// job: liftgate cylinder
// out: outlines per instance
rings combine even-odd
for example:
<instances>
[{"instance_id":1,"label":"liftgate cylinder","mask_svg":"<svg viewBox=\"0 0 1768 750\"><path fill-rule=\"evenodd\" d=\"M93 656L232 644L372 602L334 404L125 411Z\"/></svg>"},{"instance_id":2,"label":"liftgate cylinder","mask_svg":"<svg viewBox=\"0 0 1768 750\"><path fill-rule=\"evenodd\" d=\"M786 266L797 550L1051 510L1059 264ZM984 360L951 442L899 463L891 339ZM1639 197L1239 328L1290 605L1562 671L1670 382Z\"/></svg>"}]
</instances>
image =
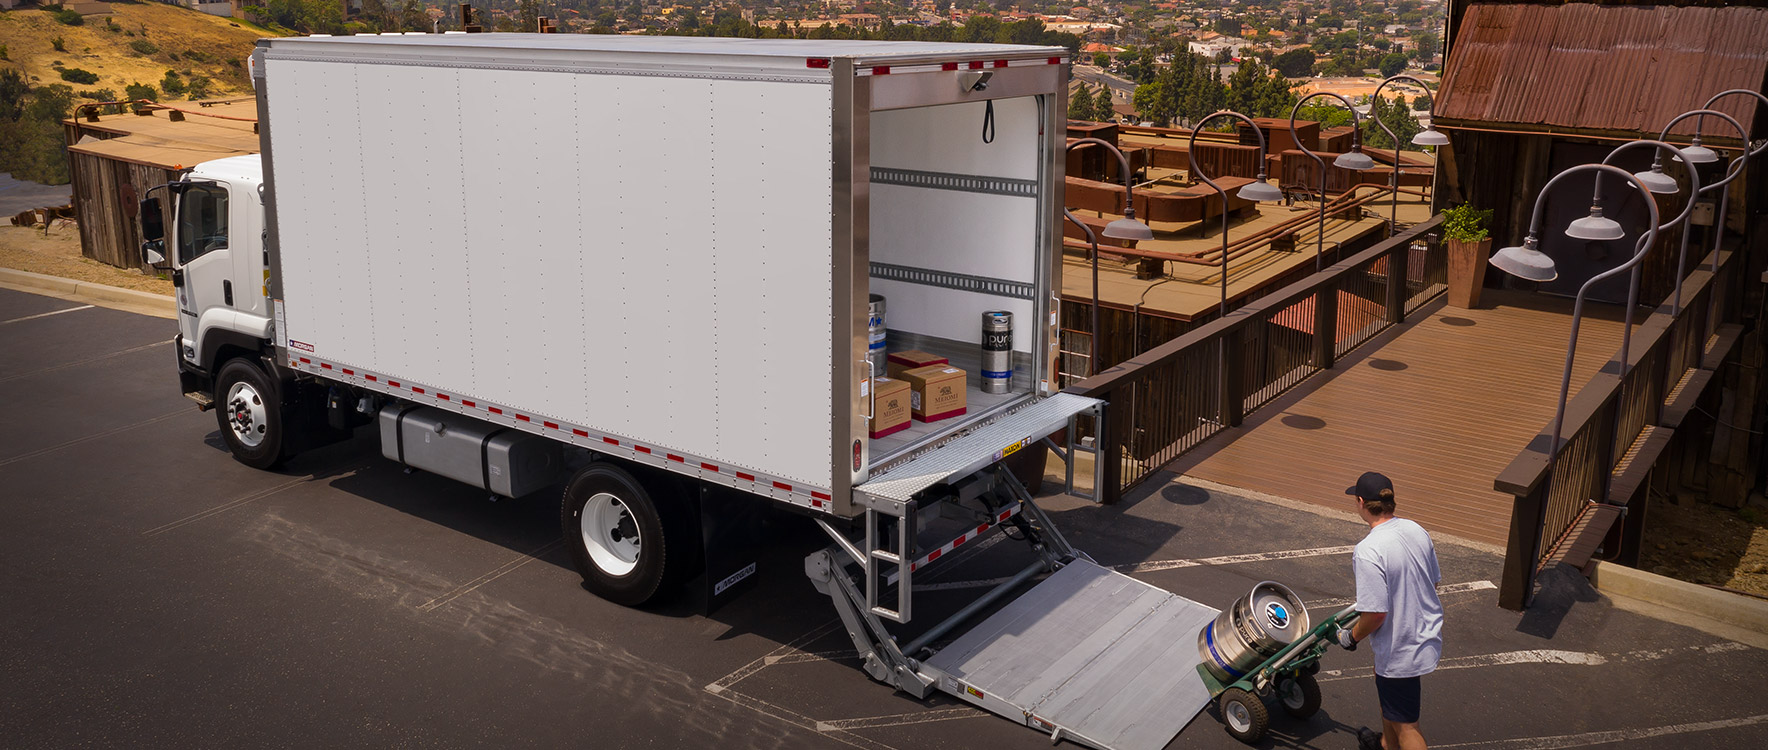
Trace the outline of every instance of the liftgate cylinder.
<instances>
[{"instance_id":1,"label":"liftgate cylinder","mask_svg":"<svg viewBox=\"0 0 1768 750\"><path fill-rule=\"evenodd\" d=\"M1309 617L1300 599L1288 587L1267 580L1258 584L1247 594L1238 599L1201 630L1198 637L1198 647L1204 667L1222 683L1234 682L1310 630Z\"/></svg>"},{"instance_id":2,"label":"liftgate cylinder","mask_svg":"<svg viewBox=\"0 0 1768 750\"><path fill-rule=\"evenodd\" d=\"M982 346L981 387L983 392L991 394L1004 394L1009 392L1013 375L1012 368L1012 313L1000 311L983 312L982 321Z\"/></svg>"},{"instance_id":3,"label":"liftgate cylinder","mask_svg":"<svg viewBox=\"0 0 1768 750\"><path fill-rule=\"evenodd\" d=\"M886 298L878 294L870 294L868 308L868 327L869 357L873 376L880 376L887 372L886 330L884 322L886 307Z\"/></svg>"}]
</instances>

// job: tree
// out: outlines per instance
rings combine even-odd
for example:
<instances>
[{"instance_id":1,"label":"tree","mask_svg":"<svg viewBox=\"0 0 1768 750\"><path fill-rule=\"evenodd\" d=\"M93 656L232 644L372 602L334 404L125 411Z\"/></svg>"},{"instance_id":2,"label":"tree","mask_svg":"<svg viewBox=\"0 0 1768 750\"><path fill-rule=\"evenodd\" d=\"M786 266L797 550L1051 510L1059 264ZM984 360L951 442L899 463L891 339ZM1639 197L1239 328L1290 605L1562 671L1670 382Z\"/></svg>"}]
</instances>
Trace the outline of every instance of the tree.
<instances>
[{"instance_id":1,"label":"tree","mask_svg":"<svg viewBox=\"0 0 1768 750\"><path fill-rule=\"evenodd\" d=\"M1093 64L1099 68L1109 68L1112 59L1110 54L1104 52L1094 53L1093 60Z\"/></svg>"},{"instance_id":2,"label":"tree","mask_svg":"<svg viewBox=\"0 0 1768 750\"><path fill-rule=\"evenodd\" d=\"M1398 53L1392 53L1385 56L1381 61L1379 65L1379 69L1383 77L1391 77L1404 71L1407 65L1407 59L1405 55Z\"/></svg>"},{"instance_id":3,"label":"tree","mask_svg":"<svg viewBox=\"0 0 1768 750\"><path fill-rule=\"evenodd\" d=\"M1094 98L1094 112L1092 120L1100 122L1111 122L1117 119L1116 113L1113 107L1115 93L1108 85L1102 85Z\"/></svg>"},{"instance_id":4,"label":"tree","mask_svg":"<svg viewBox=\"0 0 1768 750\"><path fill-rule=\"evenodd\" d=\"M9 68L0 69L0 123L17 120L22 114L30 88L20 70Z\"/></svg>"},{"instance_id":5,"label":"tree","mask_svg":"<svg viewBox=\"0 0 1768 750\"><path fill-rule=\"evenodd\" d=\"M1311 103L1299 109L1296 114L1298 121L1304 120L1318 122L1322 129L1342 126L1352 124L1352 113L1343 107L1324 103Z\"/></svg>"},{"instance_id":6,"label":"tree","mask_svg":"<svg viewBox=\"0 0 1768 750\"><path fill-rule=\"evenodd\" d=\"M1432 104L1432 97L1427 93L1420 95L1413 99L1412 104L1413 111L1430 111Z\"/></svg>"},{"instance_id":7,"label":"tree","mask_svg":"<svg viewBox=\"0 0 1768 750\"><path fill-rule=\"evenodd\" d=\"M1379 148L1394 148L1393 141L1376 121L1393 131L1402 148L1411 143L1412 138L1423 130L1410 113L1403 96L1396 95L1390 103L1378 98L1371 101L1371 116L1364 121L1362 139L1364 144Z\"/></svg>"},{"instance_id":8,"label":"tree","mask_svg":"<svg viewBox=\"0 0 1768 750\"><path fill-rule=\"evenodd\" d=\"M73 88L63 84L46 85L33 89L15 69L0 70L0 142L8 146L0 151L0 172L9 172L16 178L54 185L66 184L69 180L62 120L69 116L74 100Z\"/></svg>"},{"instance_id":9,"label":"tree","mask_svg":"<svg viewBox=\"0 0 1768 750\"><path fill-rule=\"evenodd\" d=\"M1072 120L1092 120L1096 110L1092 93L1089 86L1084 82L1079 85L1069 101L1067 117ZM1109 90L1104 92L1109 98Z\"/></svg>"},{"instance_id":10,"label":"tree","mask_svg":"<svg viewBox=\"0 0 1768 750\"><path fill-rule=\"evenodd\" d=\"M1307 48L1301 48L1278 55L1272 60L1272 66L1285 76L1291 78L1299 78L1311 76L1314 71L1315 58L1311 50Z\"/></svg>"},{"instance_id":11,"label":"tree","mask_svg":"<svg viewBox=\"0 0 1768 750\"><path fill-rule=\"evenodd\" d=\"M1433 32L1421 32L1413 36L1419 54L1425 61L1433 58L1441 51L1441 45L1440 40L1437 34Z\"/></svg>"}]
</instances>

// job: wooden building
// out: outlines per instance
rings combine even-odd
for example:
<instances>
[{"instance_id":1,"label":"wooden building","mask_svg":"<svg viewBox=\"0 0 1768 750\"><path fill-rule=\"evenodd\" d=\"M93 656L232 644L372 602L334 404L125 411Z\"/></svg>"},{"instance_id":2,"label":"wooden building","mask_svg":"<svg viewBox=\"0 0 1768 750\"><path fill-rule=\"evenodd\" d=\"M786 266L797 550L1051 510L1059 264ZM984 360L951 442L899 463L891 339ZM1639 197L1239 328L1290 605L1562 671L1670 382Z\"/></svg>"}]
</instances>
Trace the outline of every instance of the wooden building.
<instances>
[{"instance_id":1,"label":"wooden building","mask_svg":"<svg viewBox=\"0 0 1768 750\"><path fill-rule=\"evenodd\" d=\"M1730 89L1763 90L1768 66L1768 8L1761 2L1713 5L1480 2L1453 1L1446 44L1447 62L1432 114L1433 123L1450 137L1441 167L1443 206L1466 203L1494 211L1492 233L1498 247L1522 243L1536 198L1550 178L1571 166L1601 162L1619 144L1639 138L1657 139L1674 116L1703 107L1711 95ZM1540 248L1556 260L1561 278L1541 286L1541 291L1571 296L1587 279L1628 259L1644 223L1641 200L1633 190L1605 183L1604 214L1620 221L1630 236L1621 241L1588 243L1563 236L1563 227L1589 210L1593 178L1581 174L1555 190L1547 202ZM1646 260L1640 300L1647 304L1663 299L1673 288L1679 236L1673 233ZM1745 205L1762 212L1760 166L1748 182L1730 186L1731 232L1742 226ZM1733 95L1716 102L1714 109L1735 117L1754 139L1764 135L1754 99ZM1741 139L1729 124L1707 117L1702 130L1704 143L1735 157ZM1638 148L1619 156L1614 163L1631 172L1650 168L1652 149ZM1623 278L1593 290L1593 298L1620 303L1627 293ZM1685 144L1697 127L1692 117L1672 128L1670 141ZM1681 210L1687 195L1663 196L1657 202L1668 218ZM1714 165L1701 171L1708 185L1723 176L1722 167ZM1710 228L1698 227L1690 245L1697 248ZM1681 165L1670 164L1672 177Z\"/></svg>"},{"instance_id":2,"label":"wooden building","mask_svg":"<svg viewBox=\"0 0 1768 750\"><path fill-rule=\"evenodd\" d=\"M83 256L115 266L148 270L140 251L141 240L136 219L138 203L150 188L176 180L196 164L215 159L258 152L254 99L181 105L181 109L159 108L143 113L95 114L95 107L83 107L64 123L74 204L78 214Z\"/></svg>"}]
</instances>

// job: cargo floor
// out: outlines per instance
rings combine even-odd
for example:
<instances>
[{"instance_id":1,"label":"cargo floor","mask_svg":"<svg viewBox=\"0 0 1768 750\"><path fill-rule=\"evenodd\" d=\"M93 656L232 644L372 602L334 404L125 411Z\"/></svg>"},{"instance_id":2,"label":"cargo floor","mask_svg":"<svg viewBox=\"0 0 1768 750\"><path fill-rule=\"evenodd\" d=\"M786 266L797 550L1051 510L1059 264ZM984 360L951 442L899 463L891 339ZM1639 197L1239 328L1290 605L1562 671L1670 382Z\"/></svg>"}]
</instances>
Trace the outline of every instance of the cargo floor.
<instances>
[{"instance_id":1,"label":"cargo floor","mask_svg":"<svg viewBox=\"0 0 1768 750\"><path fill-rule=\"evenodd\" d=\"M907 428L896 433L880 438L870 439L870 453L875 463L892 457L900 451L927 437L972 420L1003 404L1027 395L1023 393L985 394L974 384L967 386L967 405L965 414L929 423L911 419Z\"/></svg>"}]
</instances>

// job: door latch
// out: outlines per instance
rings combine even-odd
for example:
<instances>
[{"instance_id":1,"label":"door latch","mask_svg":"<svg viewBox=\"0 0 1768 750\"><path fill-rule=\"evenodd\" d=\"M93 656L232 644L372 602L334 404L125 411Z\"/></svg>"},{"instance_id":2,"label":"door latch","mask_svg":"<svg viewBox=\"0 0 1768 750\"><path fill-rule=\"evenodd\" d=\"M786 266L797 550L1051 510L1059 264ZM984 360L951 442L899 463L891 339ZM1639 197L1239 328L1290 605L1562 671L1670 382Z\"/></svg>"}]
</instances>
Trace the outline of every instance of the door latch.
<instances>
[{"instance_id":1,"label":"door latch","mask_svg":"<svg viewBox=\"0 0 1768 750\"><path fill-rule=\"evenodd\" d=\"M229 306L233 306L233 286L230 280L224 280L223 283L224 303Z\"/></svg>"}]
</instances>

